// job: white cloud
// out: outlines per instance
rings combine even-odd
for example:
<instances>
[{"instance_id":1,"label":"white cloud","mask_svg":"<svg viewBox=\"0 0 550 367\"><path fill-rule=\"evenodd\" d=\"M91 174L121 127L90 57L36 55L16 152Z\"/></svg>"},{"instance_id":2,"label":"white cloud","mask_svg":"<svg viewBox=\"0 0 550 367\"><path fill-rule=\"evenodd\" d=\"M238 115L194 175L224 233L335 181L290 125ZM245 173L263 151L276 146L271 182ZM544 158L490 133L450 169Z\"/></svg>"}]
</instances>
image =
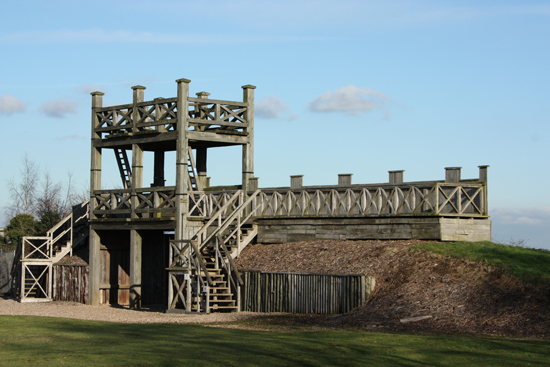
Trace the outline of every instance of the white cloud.
<instances>
[{"instance_id":1,"label":"white cloud","mask_svg":"<svg viewBox=\"0 0 550 367\"><path fill-rule=\"evenodd\" d=\"M10 115L14 113L20 113L25 112L26 108L25 103L21 100L8 94L0 96L0 114Z\"/></svg>"},{"instance_id":2,"label":"white cloud","mask_svg":"<svg viewBox=\"0 0 550 367\"><path fill-rule=\"evenodd\" d=\"M258 117L268 119L273 119L283 117L287 119L291 119L295 118L295 115L289 115L290 109L286 103L278 97L271 95L262 98L255 106L255 115Z\"/></svg>"},{"instance_id":3,"label":"white cloud","mask_svg":"<svg viewBox=\"0 0 550 367\"><path fill-rule=\"evenodd\" d=\"M72 114L76 113L76 104L72 102L66 101L60 98L59 99L45 102L42 105L40 109L46 116L54 118L64 118L68 114Z\"/></svg>"},{"instance_id":4,"label":"white cloud","mask_svg":"<svg viewBox=\"0 0 550 367\"><path fill-rule=\"evenodd\" d=\"M517 225L521 224L534 226L539 225L550 225L550 207L546 206L541 207L523 208L495 208L489 212L493 221L498 221L504 224L508 224Z\"/></svg>"},{"instance_id":5,"label":"white cloud","mask_svg":"<svg viewBox=\"0 0 550 367\"><path fill-rule=\"evenodd\" d=\"M75 89L77 92L85 94L89 94L96 91L99 91L99 89L97 86L90 84L82 84L75 88Z\"/></svg>"},{"instance_id":6,"label":"white cloud","mask_svg":"<svg viewBox=\"0 0 550 367\"><path fill-rule=\"evenodd\" d=\"M332 92L328 91L318 97L309 103L309 110L315 112L345 112L353 114L358 114L364 111L371 111L377 109L385 110L385 118L389 119L390 116L386 106L394 103L392 99L380 92L367 88L363 88L352 85L348 85Z\"/></svg>"}]
</instances>

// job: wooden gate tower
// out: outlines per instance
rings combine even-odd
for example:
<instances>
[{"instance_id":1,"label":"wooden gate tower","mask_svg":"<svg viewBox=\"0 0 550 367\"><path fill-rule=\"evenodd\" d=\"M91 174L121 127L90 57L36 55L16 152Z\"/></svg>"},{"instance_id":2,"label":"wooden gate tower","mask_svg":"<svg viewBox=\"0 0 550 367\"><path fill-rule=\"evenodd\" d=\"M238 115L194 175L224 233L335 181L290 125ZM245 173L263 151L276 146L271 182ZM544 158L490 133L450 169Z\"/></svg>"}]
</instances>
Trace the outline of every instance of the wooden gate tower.
<instances>
[{"instance_id":1,"label":"wooden gate tower","mask_svg":"<svg viewBox=\"0 0 550 367\"><path fill-rule=\"evenodd\" d=\"M131 307L139 308L142 302L162 303L167 299L172 309L181 308L185 311L209 311L206 307L221 308L225 305L237 307L236 300L229 301L219 294L232 292L213 288L230 288L230 273L224 279L222 268L231 266L231 261L211 259L223 253L223 246L219 246L207 254L197 235L208 219L202 211L209 205L212 211L212 203L189 202L195 198L200 202L202 193L208 188L207 167L207 152L210 147L242 146L242 183L240 187L240 203L245 200L254 171L254 85L243 85L243 102L209 99L209 93L200 92L195 99L189 96L189 79L178 79L177 84L177 97L144 101L144 86L133 86L133 104L103 107L101 92L92 92L92 112L90 232L90 303L94 305L102 303L130 303ZM121 175L121 188L106 188L101 178L103 160L114 155ZM144 152L154 152L154 177L151 186L143 183ZM175 186L165 186L165 169L175 169ZM170 151L176 151L175 167L165 167L165 154ZM201 235L206 236L213 232L211 223ZM208 292L221 293L209 297ZM108 156L103 153L110 150L114 151Z\"/></svg>"}]
</instances>

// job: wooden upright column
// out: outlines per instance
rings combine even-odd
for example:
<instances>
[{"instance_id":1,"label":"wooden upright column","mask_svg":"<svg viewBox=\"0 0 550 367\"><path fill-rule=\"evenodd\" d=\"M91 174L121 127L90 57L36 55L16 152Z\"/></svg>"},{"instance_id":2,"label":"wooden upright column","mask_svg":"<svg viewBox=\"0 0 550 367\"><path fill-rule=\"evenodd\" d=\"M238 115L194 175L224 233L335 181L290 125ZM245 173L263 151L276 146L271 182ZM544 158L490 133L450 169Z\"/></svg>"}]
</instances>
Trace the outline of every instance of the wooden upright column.
<instances>
[{"instance_id":1,"label":"wooden upright column","mask_svg":"<svg viewBox=\"0 0 550 367\"><path fill-rule=\"evenodd\" d=\"M135 190L143 187L143 151L140 145L136 144L132 144L132 167L131 190L131 205L132 209L131 218L137 218L137 215L134 210L138 205L138 198ZM144 101L144 91L146 88L138 85L133 87L133 113L132 118L135 124L139 119L137 104ZM134 126L134 132L137 132L137 128Z\"/></svg>"},{"instance_id":2,"label":"wooden upright column","mask_svg":"<svg viewBox=\"0 0 550 367\"><path fill-rule=\"evenodd\" d=\"M140 234L137 230L131 230L130 233L130 308L137 309L141 308L142 291L141 290L142 282L141 278L142 260L142 238Z\"/></svg>"},{"instance_id":3,"label":"wooden upright column","mask_svg":"<svg viewBox=\"0 0 550 367\"><path fill-rule=\"evenodd\" d=\"M95 198L95 190L101 190L101 148L97 148L95 143L101 140L101 135L95 132L95 128L99 126L99 121L96 115L96 109L102 107L102 96L105 94L101 92L92 92L92 105L91 154L90 187L90 219L92 222L96 218L94 214L94 209L97 205L97 201ZM98 305L100 301L99 291L100 285L100 271L101 267L100 250L100 239L98 234L91 223L90 227L89 242L89 264L90 268L89 287L89 303L92 305Z\"/></svg>"},{"instance_id":4,"label":"wooden upright column","mask_svg":"<svg viewBox=\"0 0 550 367\"><path fill-rule=\"evenodd\" d=\"M184 233L186 226L186 218L188 207L187 187L188 163L188 142L187 138L188 124L188 108L189 84L191 81L187 79L178 79L177 82L177 135L176 170L176 188L175 195L176 217L176 223L175 240L181 240L186 239Z\"/></svg>"},{"instance_id":5,"label":"wooden upright column","mask_svg":"<svg viewBox=\"0 0 550 367\"><path fill-rule=\"evenodd\" d=\"M243 90L243 102L248 103L246 114L246 121L248 125L246 131L248 134L248 140L242 149L242 188L245 194L248 195L249 187L249 179L254 177L254 89L257 87L250 85L242 86Z\"/></svg>"}]
</instances>

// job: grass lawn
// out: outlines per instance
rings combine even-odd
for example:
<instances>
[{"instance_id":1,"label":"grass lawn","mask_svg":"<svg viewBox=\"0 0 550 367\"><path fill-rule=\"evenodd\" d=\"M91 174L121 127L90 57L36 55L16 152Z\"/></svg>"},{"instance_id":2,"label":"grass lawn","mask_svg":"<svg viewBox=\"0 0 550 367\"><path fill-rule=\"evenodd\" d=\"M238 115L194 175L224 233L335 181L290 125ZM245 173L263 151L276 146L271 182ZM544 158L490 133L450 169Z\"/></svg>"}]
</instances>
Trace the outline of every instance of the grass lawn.
<instances>
[{"instance_id":1,"label":"grass lawn","mask_svg":"<svg viewBox=\"0 0 550 367\"><path fill-rule=\"evenodd\" d=\"M410 251L426 249L433 252L448 256L474 261L485 261L491 265L501 267L505 269L511 274L522 280L530 283L550 285L550 251L546 250L527 248L484 241L485 242L464 242L430 243L410 247Z\"/></svg>"},{"instance_id":2,"label":"grass lawn","mask_svg":"<svg viewBox=\"0 0 550 367\"><path fill-rule=\"evenodd\" d=\"M0 316L0 366L57 366L61 365L80 366L337 366L362 366L366 365L383 366L459 366L472 365L495 366L548 366L550 362L550 340L517 340L464 336L445 336L415 335L336 330L288 332L266 332L216 328L197 325L159 324L124 324L54 318L23 316Z\"/></svg>"}]
</instances>

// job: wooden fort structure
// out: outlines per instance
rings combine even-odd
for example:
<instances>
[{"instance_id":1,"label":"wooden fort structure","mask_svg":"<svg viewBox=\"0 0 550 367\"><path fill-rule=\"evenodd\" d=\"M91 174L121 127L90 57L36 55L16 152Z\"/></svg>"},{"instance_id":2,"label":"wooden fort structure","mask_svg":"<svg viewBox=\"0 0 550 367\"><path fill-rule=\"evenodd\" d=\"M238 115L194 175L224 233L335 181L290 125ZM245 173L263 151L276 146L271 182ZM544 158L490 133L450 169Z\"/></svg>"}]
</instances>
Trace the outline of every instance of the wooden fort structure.
<instances>
[{"instance_id":1,"label":"wooden fort structure","mask_svg":"<svg viewBox=\"0 0 550 367\"><path fill-rule=\"evenodd\" d=\"M339 174L337 186L303 186L303 176L290 176L290 187L260 188L254 173L254 85L243 85L243 101L228 101L209 98L209 93L200 92L191 98L189 91L190 80L178 79L176 97L145 100L143 86L134 86L132 104L103 107L101 92L92 92L92 122L90 200L86 205L89 225L89 304L128 304L137 309L143 304L165 304L169 312L208 312L241 310L240 300L243 278L233 261L249 243L277 243L304 240L335 239L417 239L478 241L491 239L491 230L487 201L487 166L479 166L479 178L462 179L460 166L446 168L444 181L404 182L404 171L390 171L388 184L352 184L352 174ZM32 297L32 288L41 289L42 298L48 298L48 281L40 280L39 273L48 274L47 265L36 271L37 254L51 262L58 235L52 234L48 239L26 241L27 249L22 249L22 276L19 280L23 299ZM207 150L219 147L239 147L242 151L242 181L236 185L210 186L207 171ZM121 179L120 188L105 188L101 179L103 165L109 160L118 167ZM154 165L152 183L144 178L144 152L152 152ZM175 186L165 186L166 169L175 170ZM167 167L165 159L168 152L176 152L175 165ZM82 206L73 217L82 219ZM66 247L72 247L72 236Z\"/></svg>"}]
</instances>

